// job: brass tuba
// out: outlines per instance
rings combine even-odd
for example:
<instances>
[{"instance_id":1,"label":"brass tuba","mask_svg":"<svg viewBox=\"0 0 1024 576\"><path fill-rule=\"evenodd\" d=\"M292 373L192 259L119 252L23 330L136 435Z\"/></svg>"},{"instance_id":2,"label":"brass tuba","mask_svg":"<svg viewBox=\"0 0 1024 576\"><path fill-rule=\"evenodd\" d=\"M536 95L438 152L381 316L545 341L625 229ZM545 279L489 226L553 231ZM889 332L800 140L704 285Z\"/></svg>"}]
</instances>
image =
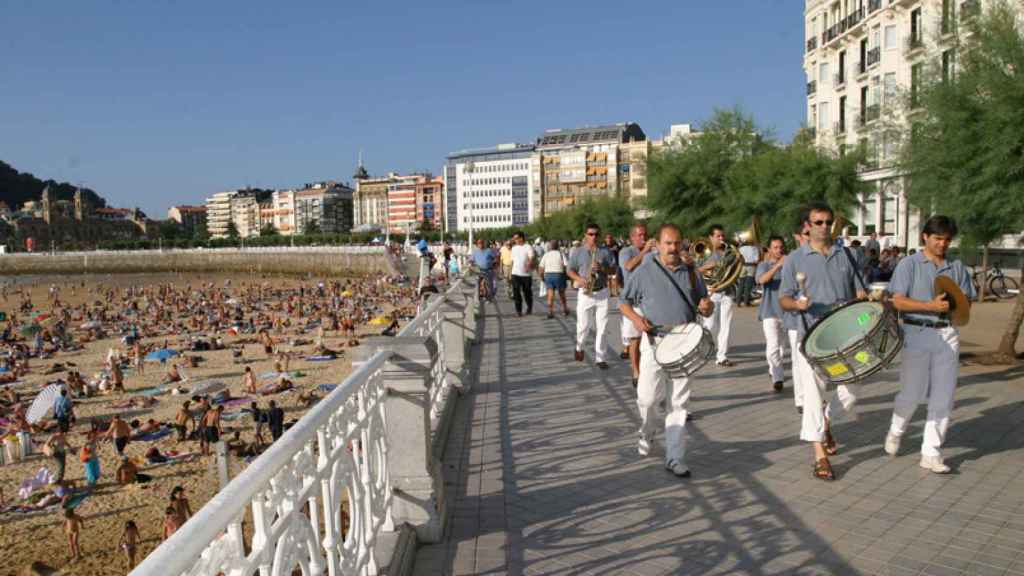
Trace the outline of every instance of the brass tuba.
<instances>
[{"instance_id":1,"label":"brass tuba","mask_svg":"<svg viewBox=\"0 0 1024 576\"><path fill-rule=\"evenodd\" d=\"M738 233L734 237L735 243L726 241L724 247L724 256L712 269L704 272L703 277L709 291L721 292L734 284L738 279L744 267L745 261L738 249L738 244L749 243L756 244L760 242L760 228L758 219L755 215L749 228ZM696 258L710 256L711 250L710 245L701 240L694 242L691 246L691 254Z\"/></svg>"},{"instance_id":2,"label":"brass tuba","mask_svg":"<svg viewBox=\"0 0 1024 576\"><path fill-rule=\"evenodd\" d=\"M840 215L836 214L834 217L834 221L831 230L831 238L834 240L840 236L845 228L846 228L852 223Z\"/></svg>"}]
</instances>

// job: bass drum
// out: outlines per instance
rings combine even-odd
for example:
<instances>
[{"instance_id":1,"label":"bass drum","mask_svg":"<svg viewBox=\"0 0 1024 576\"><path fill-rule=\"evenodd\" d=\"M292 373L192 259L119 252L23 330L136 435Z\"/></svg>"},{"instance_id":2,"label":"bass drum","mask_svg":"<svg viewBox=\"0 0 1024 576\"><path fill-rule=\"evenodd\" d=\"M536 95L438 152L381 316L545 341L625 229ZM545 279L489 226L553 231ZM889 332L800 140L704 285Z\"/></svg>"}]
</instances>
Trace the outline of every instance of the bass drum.
<instances>
[{"instance_id":1,"label":"bass drum","mask_svg":"<svg viewBox=\"0 0 1024 576\"><path fill-rule=\"evenodd\" d=\"M832 310L807 333L801 344L801 351L818 376L832 385L861 383L866 378L876 373L889 365L903 347L903 337L895 312L890 305L881 302L863 301L852 301Z\"/></svg>"},{"instance_id":2,"label":"bass drum","mask_svg":"<svg viewBox=\"0 0 1024 576\"><path fill-rule=\"evenodd\" d=\"M716 347L713 338L708 330L698 323L690 323L677 326L664 336L657 344L654 351L655 360L671 378L683 378L688 377L701 369L716 352Z\"/></svg>"}]
</instances>

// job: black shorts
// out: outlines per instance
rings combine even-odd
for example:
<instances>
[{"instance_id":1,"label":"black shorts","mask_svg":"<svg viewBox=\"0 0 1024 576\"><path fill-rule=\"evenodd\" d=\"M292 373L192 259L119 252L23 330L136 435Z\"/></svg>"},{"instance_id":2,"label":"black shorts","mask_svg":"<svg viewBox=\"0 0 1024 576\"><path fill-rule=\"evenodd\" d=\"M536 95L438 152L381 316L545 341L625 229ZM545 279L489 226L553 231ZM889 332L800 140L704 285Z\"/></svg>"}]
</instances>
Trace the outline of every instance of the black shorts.
<instances>
[{"instance_id":1,"label":"black shorts","mask_svg":"<svg viewBox=\"0 0 1024 576\"><path fill-rule=\"evenodd\" d=\"M129 441L129 437L121 437L119 438L115 438L114 441L116 450L119 454L123 453L124 449Z\"/></svg>"},{"instance_id":2,"label":"black shorts","mask_svg":"<svg viewBox=\"0 0 1024 576\"><path fill-rule=\"evenodd\" d=\"M217 428L213 427L206 427L204 430L205 437L208 443L215 443L219 441L219 432Z\"/></svg>"},{"instance_id":3,"label":"black shorts","mask_svg":"<svg viewBox=\"0 0 1024 576\"><path fill-rule=\"evenodd\" d=\"M268 354L268 355L273 353L273 347L268 345L265 345L264 348L266 354Z\"/></svg>"}]
</instances>

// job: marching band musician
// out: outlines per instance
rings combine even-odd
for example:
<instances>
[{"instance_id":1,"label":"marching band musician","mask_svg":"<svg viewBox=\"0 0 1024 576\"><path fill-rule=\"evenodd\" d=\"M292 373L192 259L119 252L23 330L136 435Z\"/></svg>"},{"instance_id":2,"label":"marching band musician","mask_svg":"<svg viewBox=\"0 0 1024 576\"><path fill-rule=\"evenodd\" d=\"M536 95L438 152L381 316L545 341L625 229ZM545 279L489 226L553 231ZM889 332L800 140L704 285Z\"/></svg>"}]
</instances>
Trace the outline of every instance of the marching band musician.
<instances>
[{"instance_id":1,"label":"marching band musician","mask_svg":"<svg viewBox=\"0 0 1024 576\"><path fill-rule=\"evenodd\" d=\"M783 352L785 345L784 326L783 321L785 314L779 303L779 290L781 283L781 271L785 261L783 237L774 236L769 239L767 252L764 258L758 265L754 276L756 281L762 288L762 296L757 318L761 321L766 344L766 357L769 369L769 374L774 392L779 393L783 392L784 382Z\"/></svg>"},{"instance_id":2,"label":"marching band musician","mask_svg":"<svg viewBox=\"0 0 1024 576\"><path fill-rule=\"evenodd\" d=\"M798 313L784 310L784 323L790 343L791 367L796 366L799 352L799 332L797 324L800 320ZM803 382L805 373L791 369L792 382L794 395L794 402L798 413L802 415L803 407ZM807 243L810 234L807 222L806 209L800 213L797 226L793 233L794 244L798 248Z\"/></svg>"},{"instance_id":3,"label":"marching band musician","mask_svg":"<svg viewBox=\"0 0 1024 576\"><path fill-rule=\"evenodd\" d=\"M623 288L627 283L632 273L642 262L648 254L657 253L657 240L647 238L647 229L643 223L637 223L630 229L630 244L621 250L618 258L623 277ZM641 333L637 331L633 323L627 316L622 315L621 336L632 367L632 383L634 388L638 387L639 369L639 354Z\"/></svg>"},{"instance_id":4,"label":"marching band musician","mask_svg":"<svg viewBox=\"0 0 1024 576\"><path fill-rule=\"evenodd\" d=\"M715 305L713 314L704 319L704 325L717 339L717 352L716 365L726 367L733 365L728 358L729 340L733 316L735 285L730 285L723 290L712 292L711 299ZM725 232L723 226L715 224L710 227L709 238L711 253L700 267L698 271L703 274L712 270L718 265L722 264L726 254L725 245Z\"/></svg>"},{"instance_id":5,"label":"marching band musician","mask_svg":"<svg viewBox=\"0 0 1024 576\"><path fill-rule=\"evenodd\" d=\"M919 403L928 398L927 416L921 450L920 467L941 474L950 472L940 453L953 406L959 367L959 330L949 322L950 302L945 294L935 294L934 287L937 275L947 276L957 284L969 301L975 297L970 275L960 261L946 259L946 252L958 232L956 222L949 217L937 215L926 220L922 230L923 250L901 260L895 269L888 289L892 296L892 306L902 313L904 341L900 374L901 388L895 399L891 425L884 444L885 452L894 456L898 452L901 438Z\"/></svg>"},{"instance_id":6,"label":"marching band musician","mask_svg":"<svg viewBox=\"0 0 1024 576\"><path fill-rule=\"evenodd\" d=\"M809 207L807 219L810 232L809 242L788 256L783 266L780 303L783 309L799 313L797 323L800 339L835 306L856 298L866 298L866 293L856 285L858 272L843 248L835 245L831 236L834 214L828 204L816 203ZM815 462L813 477L829 481L835 478L827 456L838 454L838 447L831 434L830 423L852 416L856 397L847 385L839 385L826 410L824 402L825 384L813 370L799 348L795 346L794 353L796 361L792 371L802 373L804 403L800 438L813 444Z\"/></svg>"},{"instance_id":7,"label":"marching band musician","mask_svg":"<svg viewBox=\"0 0 1024 576\"><path fill-rule=\"evenodd\" d=\"M640 340L640 358L637 402L642 423L639 432L638 451L643 457L651 452L657 417L656 408L667 394L670 405L665 420L666 468L679 477L686 478L691 474L685 462L685 425L687 417L686 406L690 395L689 378L672 378L665 373L654 357L655 347L662 337L657 335L666 333L676 326L697 321L695 312L706 318L712 314L715 306L708 297L702 278L691 265L684 263L681 253L682 239L680 231L675 225L665 224L659 228L657 235L657 254L643 260L632 272L624 290L620 310L642 336ZM635 309L642 306L643 316Z\"/></svg>"},{"instance_id":8,"label":"marching band musician","mask_svg":"<svg viewBox=\"0 0 1024 576\"><path fill-rule=\"evenodd\" d=\"M591 325L591 314L596 318L595 359L597 367L603 370L609 369L605 360L609 293L608 278L616 264L612 253L604 246L597 245L601 227L592 223L587 225L582 245L571 253L567 270L568 275L578 289L577 305L575 361L582 362L584 358L583 346Z\"/></svg>"}]
</instances>

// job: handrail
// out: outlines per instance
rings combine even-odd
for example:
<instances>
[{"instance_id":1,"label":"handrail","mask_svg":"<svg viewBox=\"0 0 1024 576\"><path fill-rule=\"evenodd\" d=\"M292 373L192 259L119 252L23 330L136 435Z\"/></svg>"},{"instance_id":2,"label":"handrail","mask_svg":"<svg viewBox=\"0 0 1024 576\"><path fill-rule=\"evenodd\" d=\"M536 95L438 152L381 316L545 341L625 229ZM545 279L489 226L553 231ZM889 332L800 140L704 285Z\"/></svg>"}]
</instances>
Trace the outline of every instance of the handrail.
<instances>
[{"instance_id":1,"label":"handrail","mask_svg":"<svg viewBox=\"0 0 1024 576\"><path fill-rule=\"evenodd\" d=\"M268 487L274 477L313 441L321 430L346 402L350 401L360 385L368 381L373 374L382 368L391 355L390 351L380 350L353 372L334 390L318 403L239 475L232 480L166 541L155 549L130 573L134 576L177 575L190 570L208 547L240 517L255 498Z\"/></svg>"}]
</instances>

